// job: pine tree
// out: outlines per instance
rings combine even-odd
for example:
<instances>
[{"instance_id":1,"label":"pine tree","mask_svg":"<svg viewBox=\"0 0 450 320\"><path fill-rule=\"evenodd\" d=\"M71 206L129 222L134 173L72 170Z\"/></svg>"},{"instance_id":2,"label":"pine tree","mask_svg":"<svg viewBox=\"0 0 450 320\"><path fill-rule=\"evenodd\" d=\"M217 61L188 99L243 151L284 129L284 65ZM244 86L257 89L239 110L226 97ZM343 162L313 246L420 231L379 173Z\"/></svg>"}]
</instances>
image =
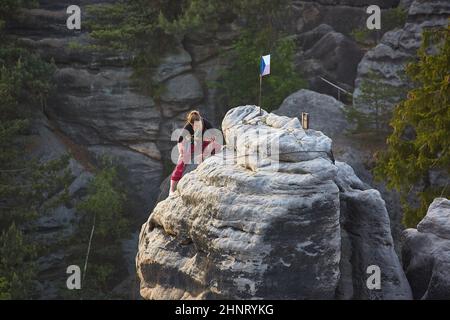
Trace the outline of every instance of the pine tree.
<instances>
[{"instance_id":1,"label":"pine tree","mask_svg":"<svg viewBox=\"0 0 450 320\"><path fill-rule=\"evenodd\" d=\"M36 257L36 247L27 242L22 232L16 226L13 222L6 231L5 229L0 236L0 298L2 295L4 299L17 299L31 297L33 292L32 282L36 275L34 258Z\"/></svg>"},{"instance_id":2,"label":"pine tree","mask_svg":"<svg viewBox=\"0 0 450 320\"><path fill-rule=\"evenodd\" d=\"M362 80L360 88L360 95L353 100L353 105L346 110L346 115L350 122L356 124L355 132L372 132L378 135L381 134L387 135L390 131L389 122L392 116L392 109L394 108L395 100L402 96L403 89L399 88L396 88L388 84L384 83L382 77L378 74L372 71Z\"/></svg>"},{"instance_id":3,"label":"pine tree","mask_svg":"<svg viewBox=\"0 0 450 320\"><path fill-rule=\"evenodd\" d=\"M82 289L69 292L64 287L61 293L63 297L70 298L97 299L116 298L111 291L123 278L123 274L126 273L125 261L122 250L121 241L129 232L130 221L126 214L129 205L128 196L122 183L125 172L122 168L115 166L110 158L103 157L100 162L100 168L88 186L88 192L86 196L76 207L80 222L78 231L70 242L77 248L74 256L75 262L79 265L85 265L86 249L91 239L91 245L86 272L83 276ZM92 239L89 237L95 225Z\"/></svg>"},{"instance_id":4,"label":"pine tree","mask_svg":"<svg viewBox=\"0 0 450 320\"><path fill-rule=\"evenodd\" d=\"M425 214L429 205L436 196L450 196L450 185L434 185L430 175L434 170L448 179L450 172L450 86L450 27L444 28L424 30L422 46L418 51L418 61L408 65L406 69L407 74L416 87L408 92L407 99L396 106L391 123L393 131L387 140L388 146L387 152L380 154L375 173L379 179L387 179L389 187L397 189L401 193L404 210L404 224L409 227L415 226ZM417 204L407 201L415 197Z\"/></svg>"}]
</instances>

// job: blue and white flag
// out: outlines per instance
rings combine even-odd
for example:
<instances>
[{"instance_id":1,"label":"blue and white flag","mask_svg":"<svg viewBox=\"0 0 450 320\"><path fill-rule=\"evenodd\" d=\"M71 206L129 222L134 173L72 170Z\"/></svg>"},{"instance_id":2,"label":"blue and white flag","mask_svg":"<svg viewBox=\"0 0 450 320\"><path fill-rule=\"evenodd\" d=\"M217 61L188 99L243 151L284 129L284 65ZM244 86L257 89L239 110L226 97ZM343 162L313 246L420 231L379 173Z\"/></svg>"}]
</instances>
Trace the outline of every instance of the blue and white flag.
<instances>
[{"instance_id":1,"label":"blue and white flag","mask_svg":"<svg viewBox=\"0 0 450 320\"><path fill-rule=\"evenodd\" d=\"M270 74L270 54L261 57L260 66L260 75L263 76Z\"/></svg>"}]
</instances>

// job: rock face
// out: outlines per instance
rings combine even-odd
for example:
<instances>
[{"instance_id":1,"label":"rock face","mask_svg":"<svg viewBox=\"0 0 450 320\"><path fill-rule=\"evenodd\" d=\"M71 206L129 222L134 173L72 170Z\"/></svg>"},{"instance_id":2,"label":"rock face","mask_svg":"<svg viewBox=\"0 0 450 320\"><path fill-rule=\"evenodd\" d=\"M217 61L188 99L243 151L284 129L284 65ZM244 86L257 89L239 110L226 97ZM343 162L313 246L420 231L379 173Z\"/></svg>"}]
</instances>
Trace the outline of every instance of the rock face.
<instances>
[{"instance_id":1,"label":"rock face","mask_svg":"<svg viewBox=\"0 0 450 320\"><path fill-rule=\"evenodd\" d=\"M391 233L389 216L386 207L385 202L382 198L379 191L371 188L360 181L348 164L337 162L338 171L335 180L340 190L340 202L342 249L340 266L342 275L337 297L344 299L352 298L363 299L411 299L411 291L402 269L398 267L398 257L394 249L393 239ZM369 290L366 284L368 266L379 266L381 273L381 290Z\"/></svg>"},{"instance_id":2,"label":"rock face","mask_svg":"<svg viewBox=\"0 0 450 320\"><path fill-rule=\"evenodd\" d=\"M93 175L87 168L86 164L75 158L69 160L68 169L73 177L68 188L69 195L71 199L69 203L60 204L55 208L49 209L35 221L26 226L26 233L31 236L32 241L40 244L48 248L56 248L53 250L46 250L39 257L36 262L38 274L38 280L35 295L41 299L57 299L60 295L60 285L66 282L66 276L65 271L68 265L67 260L70 256L73 250L63 243L73 237L76 231L79 217L76 213L75 204L87 193L87 187L93 176ZM33 122L31 131L32 135L32 140L31 155L42 162L57 159L71 151L51 125L47 120L43 114L37 114Z\"/></svg>"},{"instance_id":3,"label":"rock face","mask_svg":"<svg viewBox=\"0 0 450 320\"><path fill-rule=\"evenodd\" d=\"M114 158L128 170L130 188L135 191L137 203L141 204L142 211L151 207L155 199L148 196L155 193L154 186L151 181L160 181L162 168L159 152L153 153L145 153L135 145L154 144L158 138L160 114L152 99L138 94L133 89L130 83L131 70L123 67L120 71L107 68L95 71L83 68L68 68L60 68L55 75L58 86L57 94L50 99L47 112L51 118L55 120L63 132L79 144L84 146L93 157L97 158L103 154ZM136 176L141 178L136 180Z\"/></svg>"},{"instance_id":4,"label":"rock face","mask_svg":"<svg viewBox=\"0 0 450 320\"><path fill-rule=\"evenodd\" d=\"M443 26L447 26L450 13L450 2L443 0L417 0L409 5L408 17L405 26L401 29L397 29L387 32L382 38L379 44L375 47L367 52L359 64L357 75L355 82L354 102L364 109L364 104L357 99L361 93L360 88L361 84L367 77L369 72L373 72L381 77L381 81L387 84L400 89L408 87L408 84L403 77L405 65L414 57L421 43L421 34L424 28ZM392 100L393 104L398 100ZM408 3L402 4L407 7Z\"/></svg>"},{"instance_id":5,"label":"rock face","mask_svg":"<svg viewBox=\"0 0 450 320\"><path fill-rule=\"evenodd\" d=\"M73 3L69 1L60 1L56 4L49 1L41 1L39 9L23 10L19 25L12 27L12 31L20 42L30 47L47 59L55 61L57 68L54 78L57 87L54 94L49 98L45 111L46 115L63 134L84 150L94 163L102 154L110 157L127 170L129 174L125 183L133 195L136 205L134 214L141 215L153 207L158 191L158 185L162 178L162 155L157 146L162 116L158 106L151 97L140 94L130 79L133 70L129 67L130 57L124 54L105 54L92 51L82 47L93 43L84 27L81 32L68 30L65 26L67 17L66 8ZM181 50L174 53L172 58L164 60L156 74L159 79L164 80L190 68L190 56ZM97 3L97 1L82 1L79 5L83 13L86 9L86 5Z\"/></svg>"},{"instance_id":6,"label":"rock face","mask_svg":"<svg viewBox=\"0 0 450 320\"><path fill-rule=\"evenodd\" d=\"M405 271L415 299L450 299L450 200L443 198L436 198L430 206L426 215L421 222L417 225L417 229L406 229L404 232L403 261Z\"/></svg>"},{"instance_id":7,"label":"rock face","mask_svg":"<svg viewBox=\"0 0 450 320\"><path fill-rule=\"evenodd\" d=\"M146 299L203 299L226 298L307 299L411 299L411 292L393 247L386 208L378 191L371 189L359 180L348 165L334 162L331 157L332 140L319 131L302 129L298 119L258 111L256 106L244 106L229 110L222 123L226 146L222 152L207 159L193 171L185 175L179 183L176 194L158 204L141 230L138 253L136 258L137 270L141 283L141 295ZM365 285L367 277L366 268L374 263L382 269L381 290L370 291ZM267 148L267 141L276 143L276 152Z\"/></svg>"}]
</instances>

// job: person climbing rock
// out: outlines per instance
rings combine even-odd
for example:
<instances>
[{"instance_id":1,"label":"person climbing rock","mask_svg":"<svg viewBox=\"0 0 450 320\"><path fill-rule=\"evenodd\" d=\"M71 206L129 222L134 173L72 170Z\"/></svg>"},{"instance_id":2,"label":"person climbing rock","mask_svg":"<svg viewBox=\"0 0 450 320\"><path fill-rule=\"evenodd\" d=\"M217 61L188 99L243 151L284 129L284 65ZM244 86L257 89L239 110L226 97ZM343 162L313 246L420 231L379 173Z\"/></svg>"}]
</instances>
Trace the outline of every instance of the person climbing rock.
<instances>
[{"instance_id":1,"label":"person climbing rock","mask_svg":"<svg viewBox=\"0 0 450 320\"><path fill-rule=\"evenodd\" d=\"M216 150L220 148L214 137L205 138L205 132L213 127L209 121L201 116L198 110L193 110L188 113L186 119L186 123L181 134L178 139L178 146L179 156L177 164L171 176L170 183L170 191L169 195L171 195L175 192L177 184L182 177L187 163L191 163L200 164L208 155L214 155Z\"/></svg>"}]
</instances>

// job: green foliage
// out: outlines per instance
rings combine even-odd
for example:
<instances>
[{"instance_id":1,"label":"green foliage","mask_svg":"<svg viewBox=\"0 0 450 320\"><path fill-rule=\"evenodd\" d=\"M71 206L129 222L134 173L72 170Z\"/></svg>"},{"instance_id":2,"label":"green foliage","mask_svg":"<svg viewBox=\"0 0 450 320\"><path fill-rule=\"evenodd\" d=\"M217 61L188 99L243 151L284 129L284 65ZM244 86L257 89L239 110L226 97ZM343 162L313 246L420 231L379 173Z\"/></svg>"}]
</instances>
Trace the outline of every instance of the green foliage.
<instances>
[{"instance_id":1,"label":"green foliage","mask_svg":"<svg viewBox=\"0 0 450 320\"><path fill-rule=\"evenodd\" d=\"M372 34L373 31L368 29L365 27L361 28L357 28L351 31L351 37L358 43L366 45L370 44L372 42L371 38Z\"/></svg>"},{"instance_id":2,"label":"green foliage","mask_svg":"<svg viewBox=\"0 0 450 320\"><path fill-rule=\"evenodd\" d=\"M0 229L4 229L13 222L20 223L37 215L37 211L44 201L51 197L65 185L71 177L68 169L61 172L68 164L69 156L65 156L42 164L38 159L29 158L28 153L31 146L31 142L28 137L32 114L30 106L37 102L44 103L45 97L49 94L52 87L50 79L55 67L43 61L36 55L10 44L0 48L0 171L1 182L0 187Z\"/></svg>"},{"instance_id":3,"label":"green foliage","mask_svg":"<svg viewBox=\"0 0 450 320\"><path fill-rule=\"evenodd\" d=\"M393 102L394 99L403 95L403 90L400 88L396 88L384 83L382 77L378 74L372 71L368 75L362 82L360 88L361 92L357 99L354 99L352 106L346 109L346 115L350 123L356 124L355 133L369 132L385 135L391 132L390 131L389 122L392 116Z\"/></svg>"},{"instance_id":4,"label":"green foliage","mask_svg":"<svg viewBox=\"0 0 450 320\"><path fill-rule=\"evenodd\" d=\"M10 299L31 298L33 291L33 279L35 275L35 266L33 260L36 256L35 251L35 246L27 243L22 233L13 222L7 230L4 230L0 236L0 299Z\"/></svg>"},{"instance_id":5,"label":"green foliage","mask_svg":"<svg viewBox=\"0 0 450 320\"><path fill-rule=\"evenodd\" d=\"M88 195L83 201L78 204L77 209L83 213L81 226L85 227L85 231L90 231L90 227L94 216L96 217L96 237L105 241L117 239L124 235L127 227L127 221L124 216L124 206L126 199L126 195L124 192L124 187L120 182L118 175L117 168L112 165L111 161L105 158L102 165L103 169L99 171L89 185L88 190Z\"/></svg>"},{"instance_id":6,"label":"green foliage","mask_svg":"<svg viewBox=\"0 0 450 320\"><path fill-rule=\"evenodd\" d=\"M105 4L90 6L88 11L91 18L88 24L91 36L96 40L99 47L131 53L133 57L132 62L136 84L144 91L158 98L162 91L161 85L155 82L152 78L155 69L160 62L161 57L171 49L178 40L183 39L184 35L197 32L214 32L219 30L221 26L232 21L238 17L245 23L245 29L250 32L257 32L258 28L272 24L273 16L289 1L285 0L232 0L228 1L212 0L164 0L125 0L112 4ZM287 46L279 51L288 51ZM259 57L255 57L257 66ZM281 87L279 91L287 91Z\"/></svg>"},{"instance_id":7,"label":"green foliage","mask_svg":"<svg viewBox=\"0 0 450 320\"><path fill-rule=\"evenodd\" d=\"M270 29L264 29L257 33L246 32L241 35L235 45L232 54L232 59L233 63L231 67L224 71L218 86L222 91L222 97L231 106L246 104L258 104L259 88L259 65L260 57L265 54L271 53L271 75L263 77L262 86L262 99L261 103L263 108L270 110L277 108L286 96L295 91L306 87L306 83L294 69L293 64L293 56L295 52L295 45L292 40L286 38L278 40L278 34Z\"/></svg>"},{"instance_id":8,"label":"green foliage","mask_svg":"<svg viewBox=\"0 0 450 320\"><path fill-rule=\"evenodd\" d=\"M113 165L111 159L103 158L100 169L88 186L88 193L82 202L77 205L77 211L80 217L79 230L71 242L78 248L75 253L75 263L81 266L83 265L93 225L95 225L86 275L82 284L82 289L69 292L64 288L62 294L68 298L98 299L112 298L111 289L118 284L122 274L126 272L120 242L129 231L129 221L126 217L127 205L127 195L124 191L125 189L122 183L122 177L118 168Z\"/></svg>"},{"instance_id":9,"label":"green foliage","mask_svg":"<svg viewBox=\"0 0 450 320\"><path fill-rule=\"evenodd\" d=\"M212 0L184 0L175 13L169 16L165 13L161 12L158 19L159 26L163 29L165 33L177 36L181 36L188 33L206 30L210 32L218 31L223 24L231 22L238 17L245 22L245 26L247 30L255 31L259 28L263 26L271 25L275 16L290 1L286 0L232 0L228 1Z\"/></svg>"},{"instance_id":10,"label":"green foliage","mask_svg":"<svg viewBox=\"0 0 450 320\"><path fill-rule=\"evenodd\" d=\"M408 11L404 8L402 6L398 6L398 7L387 10L382 16L382 27L383 33L394 29L399 27L403 27L406 22L408 14Z\"/></svg>"},{"instance_id":11,"label":"green foliage","mask_svg":"<svg viewBox=\"0 0 450 320\"><path fill-rule=\"evenodd\" d=\"M11 299L11 295L9 292L9 287L10 287L9 283L4 277L0 277L0 300L9 300Z\"/></svg>"},{"instance_id":12,"label":"green foliage","mask_svg":"<svg viewBox=\"0 0 450 320\"><path fill-rule=\"evenodd\" d=\"M14 110L19 103L29 102L30 103L37 102L43 105L46 98L55 86L49 80L56 69L53 63L46 63L37 55L31 53L25 49L18 47L14 43L5 46L0 49L0 96L2 100L2 117L9 116L5 113L10 112L14 113ZM19 112L24 110L18 110Z\"/></svg>"},{"instance_id":13,"label":"green foliage","mask_svg":"<svg viewBox=\"0 0 450 320\"><path fill-rule=\"evenodd\" d=\"M418 61L407 65L406 73L416 86L408 94L407 99L398 104L395 109L391 124L394 130L387 140L388 146L388 151L380 155L375 174L379 179L386 178L389 187L397 189L402 194L402 202L405 209L404 224L409 227L415 226L425 214L428 207L434 197L441 196L450 197L450 186L437 186L432 184L430 180L430 171L436 171L448 176L450 169L450 78L448 71L450 67L450 27L445 29L429 29L423 33L423 42L421 47L418 51ZM408 201L414 192L418 205L412 205Z\"/></svg>"},{"instance_id":14,"label":"green foliage","mask_svg":"<svg viewBox=\"0 0 450 320\"><path fill-rule=\"evenodd\" d=\"M87 23L87 27L91 30L90 35L97 40L97 47L104 50L124 52L133 56L131 63L134 69L134 77L135 83L141 90L150 94L154 94L154 89L157 85L152 78L153 71L157 66L162 55L167 52L174 42L174 38L166 34L158 22L160 15L164 15L168 17L175 14L181 7L184 1L174 0L170 1L150 0L126 0L111 4L104 4L88 6L88 13L91 18Z\"/></svg>"}]
</instances>

